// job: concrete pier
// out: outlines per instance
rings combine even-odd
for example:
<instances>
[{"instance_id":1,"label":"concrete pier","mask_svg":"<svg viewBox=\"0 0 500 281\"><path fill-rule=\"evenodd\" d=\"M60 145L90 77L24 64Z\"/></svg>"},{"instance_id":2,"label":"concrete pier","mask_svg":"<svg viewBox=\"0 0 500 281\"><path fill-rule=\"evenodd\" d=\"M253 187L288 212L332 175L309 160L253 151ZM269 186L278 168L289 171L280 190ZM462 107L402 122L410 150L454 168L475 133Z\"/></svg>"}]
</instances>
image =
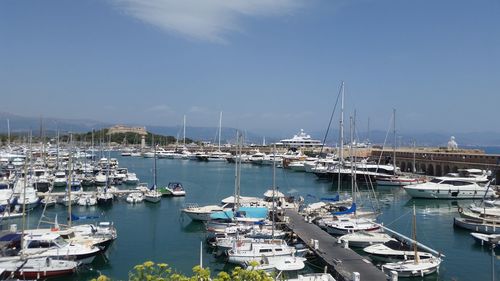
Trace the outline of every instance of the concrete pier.
<instances>
[{"instance_id":1,"label":"concrete pier","mask_svg":"<svg viewBox=\"0 0 500 281\"><path fill-rule=\"evenodd\" d=\"M329 271L339 281L367 280L374 281L384 281L388 279L385 274L369 261L350 249L338 243L336 238L324 231L316 225L308 222L298 212L291 210L285 210L285 221L288 228L295 233L327 266Z\"/></svg>"}]
</instances>

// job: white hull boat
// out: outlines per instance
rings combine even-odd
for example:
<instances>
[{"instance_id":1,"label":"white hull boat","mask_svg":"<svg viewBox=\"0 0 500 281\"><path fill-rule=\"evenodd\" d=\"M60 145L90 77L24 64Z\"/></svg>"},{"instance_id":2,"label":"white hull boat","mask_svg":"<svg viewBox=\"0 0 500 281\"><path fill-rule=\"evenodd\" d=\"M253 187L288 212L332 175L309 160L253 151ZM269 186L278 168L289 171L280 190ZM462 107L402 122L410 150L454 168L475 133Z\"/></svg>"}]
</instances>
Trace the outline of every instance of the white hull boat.
<instances>
[{"instance_id":1,"label":"white hull boat","mask_svg":"<svg viewBox=\"0 0 500 281\"><path fill-rule=\"evenodd\" d=\"M182 209L182 212L189 216L192 220L199 221L209 221L210 219L210 215L216 212L220 212L224 210L223 208L217 205L212 205L204 206L200 207L196 205L189 205Z\"/></svg>"},{"instance_id":2,"label":"white hull boat","mask_svg":"<svg viewBox=\"0 0 500 281\"><path fill-rule=\"evenodd\" d=\"M438 177L426 183L414 185L404 186L405 191L413 198L443 199L481 199L487 197L491 197L495 196L494 191L486 186L482 186L475 182L460 178L446 177Z\"/></svg>"},{"instance_id":3,"label":"white hull boat","mask_svg":"<svg viewBox=\"0 0 500 281\"><path fill-rule=\"evenodd\" d=\"M339 237L339 242L346 241L348 242L349 247L359 247L363 248L375 244L380 244L385 243L389 241L394 240L390 235L384 233L376 232L370 232L361 231L353 233L347 234Z\"/></svg>"},{"instance_id":4,"label":"white hull boat","mask_svg":"<svg viewBox=\"0 0 500 281\"><path fill-rule=\"evenodd\" d=\"M413 260L409 260L392 263L389 263L382 265L382 269L386 274L390 275L391 271L395 271L398 273L398 277L422 277L438 272L441 261L441 259L436 257L418 261Z\"/></svg>"},{"instance_id":5,"label":"white hull boat","mask_svg":"<svg viewBox=\"0 0 500 281\"><path fill-rule=\"evenodd\" d=\"M131 204L134 204L143 202L144 198L143 194L138 192L134 192L134 193L129 194L126 199L127 202Z\"/></svg>"}]
</instances>

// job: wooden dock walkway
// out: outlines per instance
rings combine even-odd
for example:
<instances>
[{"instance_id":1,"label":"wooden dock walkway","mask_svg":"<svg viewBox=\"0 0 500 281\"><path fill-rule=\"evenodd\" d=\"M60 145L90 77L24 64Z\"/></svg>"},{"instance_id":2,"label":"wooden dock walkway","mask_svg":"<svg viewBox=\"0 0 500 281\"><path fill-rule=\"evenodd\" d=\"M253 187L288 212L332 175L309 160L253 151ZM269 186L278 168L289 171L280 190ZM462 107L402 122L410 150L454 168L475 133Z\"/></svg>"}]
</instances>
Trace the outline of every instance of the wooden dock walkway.
<instances>
[{"instance_id":1,"label":"wooden dock walkway","mask_svg":"<svg viewBox=\"0 0 500 281\"><path fill-rule=\"evenodd\" d=\"M354 272L358 272L360 276L361 281L367 280L372 281L385 281L388 279L384 273L376 267L369 261L350 249L342 247L337 241L338 240L316 225L308 222L297 212L293 210L286 210L285 215L288 219L287 226L314 251L316 255L322 259L326 264L330 272L335 275L336 280L341 281L349 281L354 280ZM312 240L318 240L318 245L317 250L314 246Z\"/></svg>"}]
</instances>

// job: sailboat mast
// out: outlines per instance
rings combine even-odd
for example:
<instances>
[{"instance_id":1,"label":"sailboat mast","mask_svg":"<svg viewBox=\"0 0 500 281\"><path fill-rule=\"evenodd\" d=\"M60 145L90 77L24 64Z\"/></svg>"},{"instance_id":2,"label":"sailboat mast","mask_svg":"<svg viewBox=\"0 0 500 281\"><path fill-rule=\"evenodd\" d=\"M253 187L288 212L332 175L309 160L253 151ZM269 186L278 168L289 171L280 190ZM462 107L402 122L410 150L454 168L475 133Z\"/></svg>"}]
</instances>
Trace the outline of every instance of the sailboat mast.
<instances>
[{"instance_id":1,"label":"sailboat mast","mask_svg":"<svg viewBox=\"0 0 500 281\"><path fill-rule=\"evenodd\" d=\"M342 86L341 97L341 106L340 125L340 145L339 158L341 162L342 163L343 163L344 155L343 156L344 140L344 97L345 91L344 87L344 83L342 80L341 88Z\"/></svg>"},{"instance_id":2,"label":"sailboat mast","mask_svg":"<svg viewBox=\"0 0 500 281\"><path fill-rule=\"evenodd\" d=\"M22 232L20 244L21 245L21 249L23 248L25 228L26 226L26 191L28 176L28 166L27 168L28 163L28 159L31 158L32 154L32 145L31 147L32 139L32 134L30 130L29 143L29 149L27 154L26 155L24 167L24 178L23 193L23 197L22 218Z\"/></svg>"},{"instance_id":3,"label":"sailboat mast","mask_svg":"<svg viewBox=\"0 0 500 281\"><path fill-rule=\"evenodd\" d=\"M11 120L7 119L7 124L8 138L7 137L8 144L9 149L10 147L10 121Z\"/></svg>"},{"instance_id":4,"label":"sailboat mast","mask_svg":"<svg viewBox=\"0 0 500 281\"><path fill-rule=\"evenodd\" d=\"M417 240L416 233L416 214L415 205L413 205L413 235L414 245L415 264L418 264L419 262L419 258L418 254L417 245L416 238Z\"/></svg>"},{"instance_id":5,"label":"sailboat mast","mask_svg":"<svg viewBox=\"0 0 500 281\"><path fill-rule=\"evenodd\" d=\"M183 145L185 148L186 142L185 144L186 138L186 115L184 115L183 118Z\"/></svg>"},{"instance_id":6,"label":"sailboat mast","mask_svg":"<svg viewBox=\"0 0 500 281\"><path fill-rule=\"evenodd\" d=\"M218 145L218 149L220 152L221 138L222 122L222 111L220 112L219 125L219 136Z\"/></svg>"},{"instance_id":7,"label":"sailboat mast","mask_svg":"<svg viewBox=\"0 0 500 281\"><path fill-rule=\"evenodd\" d=\"M343 147L344 141L344 93L345 95L344 87L344 83L342 80L341 87L341 107L340 122L339 127L340 133L339 131L340 143L339 155L338 176L338 192L340 195L341 185L341 169L343 166L344 162L344 158L343 154L344 146Z\"/></svg>"},{"instance_id":8,"label":"sailboat mast","mask_svg":"<svg viewBox=\"0 0 500 281\"><path fill-rule=\"evenodd\" d=\"M59 149L59 129L57 132L57 144L56 153L57 151L56 158L56 166L59 171L59 152L60 154Z\"/></svg>"},{"instance_id":9,"label":"sailboat mast","mask_svg":"<svg viewBox=\"0 0 500 281\"><path fill-rule=\"evenodd\" d=\"M237 197L238 191L238 163L239 159L241 156L239 153L240 138L239 133L237 130L236 135L236 152L235 167L235 171L234 196L234 204L237 209L239 201Z\"/></svg>"},{"instance_id":10,"label":"sailboat mast","mask_svg":"<svg viewBox=\"0 0 500 281\"><path fill-rule=\"evenodd\" d=\"M276 144L274 144L273 147L273 184L272 188L273 188L272 208L273 212L272 213L272 239L274 239L275 225L276 205L275 207L276 184L276 179L275 181L276 175Z\"/></svg>"},{"instance_id":11,"label":"sailboat mast","mask_svg":"<svg viewBox=\"0 0 500 281\"><path fill-rule=\"evenodd\" d=\"M396 110L394 107L393 112L393 133L394 137L393 152L393 166L394 170L393 172L395 176L396 172Z\"/></svg>"},{"instance_id":12,"label":"sailboat mast","mask_svg":"<svg viewBox=\"0 0 500 281\"><path fill-rule=\"evenodd\" d=\"M93 165L94 162L94 129L92 129L91 140L91 161Z\"/></svg>"},{"instance_id":13,"label":"sailboat mast","mask_svg":"<svg viewBox=\"0 0 500 281\"><path fill-rule=\"evenodd\" d=\"M68 190L68 217L69 215L68 222L68 226L71 227L72 223L72 203L71 199L72 179L72 157L73 159L72 150L72 135L70 132L70 142L69 161L69 165L68 182L67 186Z\"/></svg>"},{"instance_id":14,"label":"sailboat mast","mask_svg":"<svg viewBox=\"0 0 500 281\"><path fill-rule=\"evenodd\" d=\"M367 144L371 143L370 142L370 119L368 116L367 125Z\"/></svg>"},{"instance_id":15,"label":"sailboat mast","mask_svg":"<svg viewBox=\"0 0 500 281\"><path fill-rule=\"evenodd\" d=\"M110 137L111 135L109 133L108 138L108 150L107 165L106 182L105 188L104 192L106 193L108 188L109 188L109 183L110 165L110 156L111 158L110 151L111 150L110 143Z\"/></svg>"},{"instance_id":16,"label":"sailboat mast","mask_svg":"<svg viewBox=\"0 0 500 281\"><path fill-rule=\"evenodd\" d=\"M153 171L154 183L154 190L156 190L157 180L157 155L156 146L154 142L154 136L152 133L152 144L154 148L154 167Z\"/></svg>"},{"instance_id":17,"label":"sailboat mast","mask_svg":"<svg viewBox=\"0 0 500 281\"><path fill-rule=\"evenodd\" d=\"M356 197L355 179L356 175L355 172L356 162L354 157L353 156L353 130L354 132L353 124L354 124L352 115L351 117L350 115L350 142L351 144L349 148L351 174L351 188L353 203L356 203Z\"/></svg>"}]
</instances>

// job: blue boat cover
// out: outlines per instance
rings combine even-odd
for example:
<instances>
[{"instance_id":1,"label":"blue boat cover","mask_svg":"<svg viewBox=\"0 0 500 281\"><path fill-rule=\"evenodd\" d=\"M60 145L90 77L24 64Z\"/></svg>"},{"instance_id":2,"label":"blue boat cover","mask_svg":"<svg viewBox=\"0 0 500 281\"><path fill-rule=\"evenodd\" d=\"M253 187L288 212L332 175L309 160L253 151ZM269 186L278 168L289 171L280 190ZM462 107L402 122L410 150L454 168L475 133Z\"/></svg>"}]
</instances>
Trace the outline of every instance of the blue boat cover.
<instances>
[{"instance_id":1,"label":"blue boat cover","mask_svg":"<svg viewBox=\"0 0 500 281\"><path fill-rule=\"evenodd\" d=\"M264 207L241 207L235 214L232 210L217 212L210 215L211 220L212 219L232 219L235 217L243 217L250 218L263 219L267 218L268 210L268 208Z\"/></svg>"},{"instance_id":2,"label":"blue boat cover","mask_svg":"<svg viewBox=\"0 0 500 281\"><path fill-rule=\"evenodd\" d=\"M329 201L334 202L339 201L340 197L340 195L338 194L334 197L323 197L319 199L322 201Z\"/></svg>"},{"instance_id":3,"label":"blue boat cover","mask_svg":"<svg viewBox=\"0 0 500 281\"><path fill-rule=\"evenodd\" d=\"M353 213L356 211L356 203L352 203L351 207L348 209L344 211L334 212L332 212L332 215L341 215Z\"/></svg>"},{"instance_id":4,"label":"blue boat cover","mask_svg":"<svg viewBox=\"0 0 500 281\"><path fill-rule=\"evenodd\" d=\"M4 241L2 242L9 241L20 241L21 239L21 234L17 233L10 233L5 235L1 237L0 236L0 241Z\"/></svg>"}]
</instances>

